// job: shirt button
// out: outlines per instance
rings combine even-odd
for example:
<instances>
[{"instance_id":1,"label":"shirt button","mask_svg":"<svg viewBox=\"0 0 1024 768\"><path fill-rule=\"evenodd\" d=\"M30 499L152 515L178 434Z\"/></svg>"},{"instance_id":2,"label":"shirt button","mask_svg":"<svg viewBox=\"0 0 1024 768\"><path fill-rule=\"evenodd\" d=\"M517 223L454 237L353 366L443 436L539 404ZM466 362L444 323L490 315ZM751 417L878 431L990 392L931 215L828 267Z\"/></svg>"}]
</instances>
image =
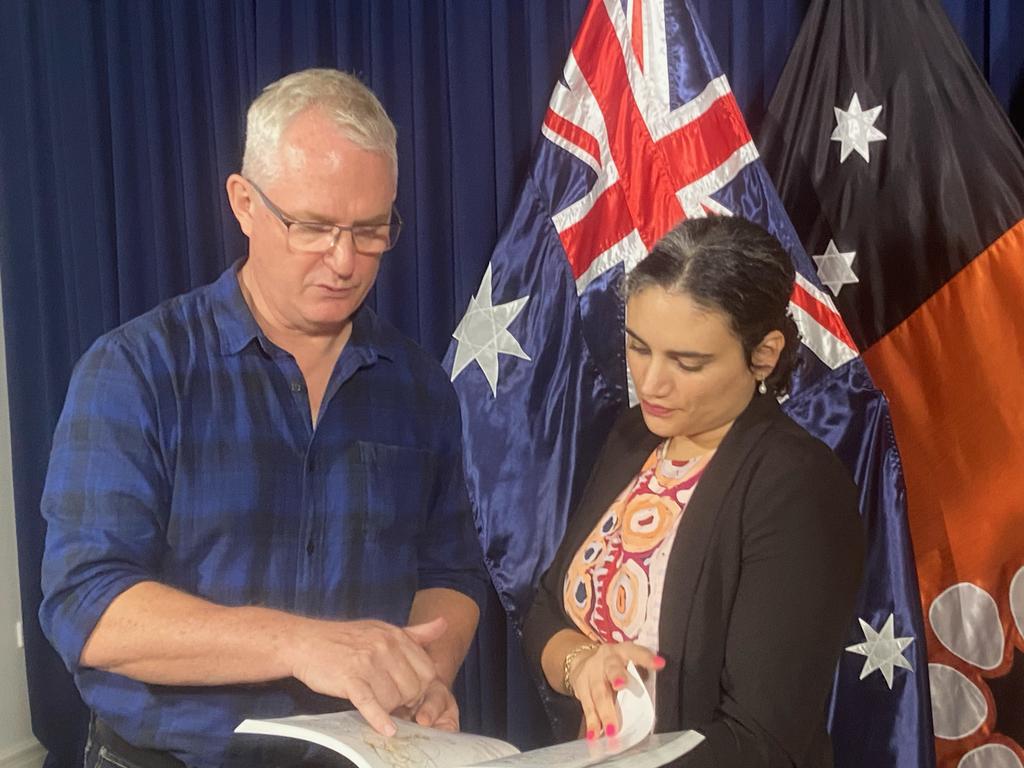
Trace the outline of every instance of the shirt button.
<instances>
[{"instance_id":1,"label":"shirt button","mask_svg":"<svg viewBox=\"0 0 1024 768\"><path fill-rule=\"evenodd\" d=\"M312 555L315 550L315 544L312 538L307 541L306 551L308 555Z\"/></svg>"},{"instance_id":2,"label":"shirt button","mask_svg":"<svg viewBox=\"0 0 1024 768\"><path fill-rule=\"evenodd\" d=\"M296 393L303 392L303 383L298 380L293 380L290 385L291 391Z\"/></svg>"}]
</instances>

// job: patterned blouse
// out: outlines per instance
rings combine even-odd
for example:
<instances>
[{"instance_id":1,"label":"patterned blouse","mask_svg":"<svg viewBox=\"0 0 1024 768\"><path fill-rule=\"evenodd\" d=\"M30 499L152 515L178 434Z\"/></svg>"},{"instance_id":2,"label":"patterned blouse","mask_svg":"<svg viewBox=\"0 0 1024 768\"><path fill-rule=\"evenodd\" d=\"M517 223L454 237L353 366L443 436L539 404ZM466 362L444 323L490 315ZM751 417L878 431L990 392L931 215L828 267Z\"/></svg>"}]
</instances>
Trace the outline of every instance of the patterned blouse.
<instances>
[{"instance_id":1,"label":"patterned blouse","mask_svg":"<svg viewBox=\"0 0 1024 768\"><path fill-rule=\"evenodd\" d=\"M665 570L680 518L713 452L687 461L674 461L664 456L669 441L664 441L649 457L633 482L622 491L585 540L570 563L563 586L564 607L568 615L582 632L593 639L604 643L632 641L657 649L661 599Z\"/></svg>"}]
</instances>

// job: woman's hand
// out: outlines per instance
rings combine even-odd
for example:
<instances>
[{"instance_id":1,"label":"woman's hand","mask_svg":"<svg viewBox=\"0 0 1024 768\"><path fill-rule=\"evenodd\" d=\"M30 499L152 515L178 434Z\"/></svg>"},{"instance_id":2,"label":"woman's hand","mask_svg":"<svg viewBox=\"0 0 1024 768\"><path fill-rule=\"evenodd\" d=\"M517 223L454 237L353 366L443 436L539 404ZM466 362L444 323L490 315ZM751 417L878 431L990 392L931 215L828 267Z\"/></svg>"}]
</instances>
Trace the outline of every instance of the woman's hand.
<instances>
[{"instance_id":1,"label":"woman's hand","mask_svg":"<svg viewBox=\"0 0 1024 768\"><path fill-rule=\"evenodd\" d=\"M589 741L600 735L614 736L621 730L620 715L616 700L616 692L627 685L627 664L631 661L638 667L657 671L665 667L665 660L650 649L631 642L603 644L594 649L579 654L573 662L568 677L574 696L580 701L586 726L586 736Z\"/></svg>"},{"instance_id":2,"label":"woman's hand","mask_svg":"<svg viewBox=\"0 0 1024 768\"><path fill-rule=\"evenodd\" d=\"M391 713L395 717L427 727L431 727L450 732L458 732L460 728L460 719L458 705L450 689L439 678L435 678L427 687L424 697L415 707L400 707Z\"/></svg>"}]
</instances>

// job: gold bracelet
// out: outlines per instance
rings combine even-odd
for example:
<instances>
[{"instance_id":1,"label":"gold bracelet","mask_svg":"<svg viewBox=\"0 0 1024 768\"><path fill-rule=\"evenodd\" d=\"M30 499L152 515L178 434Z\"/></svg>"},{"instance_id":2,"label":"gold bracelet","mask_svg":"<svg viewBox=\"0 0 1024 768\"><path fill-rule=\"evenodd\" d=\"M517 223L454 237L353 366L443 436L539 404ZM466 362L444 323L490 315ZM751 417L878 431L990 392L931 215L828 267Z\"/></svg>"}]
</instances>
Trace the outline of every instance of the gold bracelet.
<instances>
[{"instance_id":1,"label":"gold bracelet","mask_svg":"<svg viewBox=\"0 0 1024 768\"><path fill-rule=\"evenodd\" d=\"M569 696L575 696L573 687L570 680L570 674L572 670L573 663L580 654L595 650L600 647L600 643L587 642L573 648L566 655L563 662L563 685Z\"/></svg>"}]
</instances>

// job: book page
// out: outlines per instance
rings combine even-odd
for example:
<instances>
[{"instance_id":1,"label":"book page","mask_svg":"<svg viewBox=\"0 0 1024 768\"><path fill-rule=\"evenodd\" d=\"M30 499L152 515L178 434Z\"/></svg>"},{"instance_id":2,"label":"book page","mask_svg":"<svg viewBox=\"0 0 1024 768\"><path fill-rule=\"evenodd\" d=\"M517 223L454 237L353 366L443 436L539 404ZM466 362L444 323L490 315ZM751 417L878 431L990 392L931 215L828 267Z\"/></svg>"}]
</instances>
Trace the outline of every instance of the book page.
<instances>
[{"instance_id":1,"label":"book page","mask_svg":"<svg viewBox=\"0 0 1024 768\"><path fill-rule=\"evenodd\" d=\"M397 734L390 738L376 733L356 711L320 715L298 716L269 720L246 720L235 729L236 733L290 737L311 742L335 751L347 758L360 768L452 768L516 754L518 750L503 741L482 736L441 731L396 719Z\"/></svg>"},{"instance_id":2,"label":"book page","mask_svg":"<svg viewBox=\"0 0 1024 768\"><path fill-rule=\"evenodd\" d=\"M471 766L464 768L550 768L554 766L561 768L658 768L687 753L705 739L703 735L695 731L682 731L665 734L651 734L629 749L616 751L601 743L604 739L593 742L582 740L565 743Z\"/></svg>"}]
</instances>

